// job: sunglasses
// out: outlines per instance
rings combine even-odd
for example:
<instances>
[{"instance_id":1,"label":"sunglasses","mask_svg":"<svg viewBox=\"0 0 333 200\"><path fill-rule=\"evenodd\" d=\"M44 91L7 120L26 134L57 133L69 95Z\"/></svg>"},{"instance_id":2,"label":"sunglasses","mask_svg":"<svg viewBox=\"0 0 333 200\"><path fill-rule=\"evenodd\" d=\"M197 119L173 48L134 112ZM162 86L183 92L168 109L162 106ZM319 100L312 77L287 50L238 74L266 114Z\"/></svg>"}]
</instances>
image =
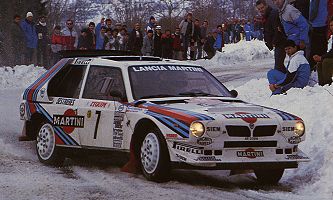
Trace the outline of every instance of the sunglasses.
<instances>
[{"instance_id":1,"label":"sunglasses","mask_svg":"<svg viewBox=\"0 0 333 200\"><path fill-rule=\"evenodd\" d=\"M67 23L67 25L73 25L73 23Z\"/></svg>"}]
</instances>

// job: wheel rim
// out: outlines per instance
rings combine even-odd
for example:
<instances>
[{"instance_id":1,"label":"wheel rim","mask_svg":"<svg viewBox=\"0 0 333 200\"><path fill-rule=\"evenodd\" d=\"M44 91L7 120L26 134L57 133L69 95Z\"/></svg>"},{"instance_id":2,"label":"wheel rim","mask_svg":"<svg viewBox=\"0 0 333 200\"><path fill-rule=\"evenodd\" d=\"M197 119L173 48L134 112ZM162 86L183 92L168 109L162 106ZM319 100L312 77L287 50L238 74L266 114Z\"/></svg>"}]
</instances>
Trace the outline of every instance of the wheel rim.
<instances>
[{"instance_id":1,"label":"wheel rim","mask_svg":"<svg viewBox=\"0 0 333 200\"><path fill-rule=\"evenodd\" d=\"M160 149L159 142L157 136L153 133L149 133L145 138L142 144L141 149L141 159L142 165L144 169L146 172L151 174L152 173L156 170L158 164L160 153Z\"/></svg>"},{"instance_id":2,"label":"wheel rim","mask_svg":"<svg viewBox=\"0 0 333 200\"><path fill-rule=\"evenodd\" d=\"M37 138L37 152L42 159L44 160L48 160L52 155L54 151L55 145L55 138L53 128L50 124L44 124L40 129Z\"/></svg>"}]
</instances>

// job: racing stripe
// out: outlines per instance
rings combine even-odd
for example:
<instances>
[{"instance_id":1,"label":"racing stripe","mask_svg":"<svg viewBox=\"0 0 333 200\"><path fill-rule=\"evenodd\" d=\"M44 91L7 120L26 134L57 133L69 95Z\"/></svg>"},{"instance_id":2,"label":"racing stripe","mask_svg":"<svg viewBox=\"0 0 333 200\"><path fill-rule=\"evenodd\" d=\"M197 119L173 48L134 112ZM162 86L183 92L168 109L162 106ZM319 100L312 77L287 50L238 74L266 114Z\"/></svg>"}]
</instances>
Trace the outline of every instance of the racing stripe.
<instances>
[{"instance_id":1,"label":"racing stripe","mask_svg":"<svg viewBox=\"0 0 333 200\"><path fill-rule=\"evenodd\" d=\"M296 116L286 112L278 110L278 109L271 108L263 106L261 106L259 107L265 108L274 112L280 116L284 121L293 120L302 120L302 119Z\"/></svg>"}]
</instances>

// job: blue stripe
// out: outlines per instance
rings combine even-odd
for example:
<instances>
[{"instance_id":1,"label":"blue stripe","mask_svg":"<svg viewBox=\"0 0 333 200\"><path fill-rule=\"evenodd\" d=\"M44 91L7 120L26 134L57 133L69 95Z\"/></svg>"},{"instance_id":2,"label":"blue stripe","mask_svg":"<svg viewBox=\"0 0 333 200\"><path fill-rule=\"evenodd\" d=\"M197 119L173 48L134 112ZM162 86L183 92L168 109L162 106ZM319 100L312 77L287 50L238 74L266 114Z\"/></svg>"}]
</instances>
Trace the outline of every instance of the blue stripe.
<instances>
[{"instance_id":1,"label":"blue stripe","mask_svg":"<svg viewBox=\"0 0 333 200\"><path fill-rule=\"evenodd\" d=\"M183 131L188 132L189 132L189 126L176 119L166 116L156 113L149 111L146 113L149 114L154 115L159 117L164 118L175 123L180 126L183 130Z\"/></svg>"}]
</instances>

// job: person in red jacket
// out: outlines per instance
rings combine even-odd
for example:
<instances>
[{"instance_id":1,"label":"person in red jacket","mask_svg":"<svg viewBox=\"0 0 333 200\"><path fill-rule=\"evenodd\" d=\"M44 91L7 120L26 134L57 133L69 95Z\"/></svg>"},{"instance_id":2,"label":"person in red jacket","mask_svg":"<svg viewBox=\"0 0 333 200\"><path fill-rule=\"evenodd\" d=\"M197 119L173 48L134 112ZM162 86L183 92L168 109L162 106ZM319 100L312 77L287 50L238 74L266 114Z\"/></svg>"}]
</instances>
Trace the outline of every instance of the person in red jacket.
<instances>
[{"instance_id":1,"label":"person in red jacket","mask_svg":"<svg viewBox=\"0 0 333 200\"><path fill-rule=\"evenodd\" d=\"M69 19L66 23L66 28L63 29L62 32L64 40L64 46L65 50L73 50L77 49L78 43L78 35L74 27L74 23L73 20Z\"/></svg>"},{"instance_id":2,"label":"person in red jacket","mask_svg":"<svg viewBox=\"0 0 333 200\"><path fill-rule=\"evenodd\" d=\"M173 40L171 36L171 31L167 29L166 31L165 29L165 33L162 36L161 42L162 46L162 58L171 59L172 59L173 49L173 45L172 47L173 41Z\"/></svg>"},{"instance_id":3,"label":"person in red jacket","mask_svg":"<svg viewBox=\"0 0 333 200\"><path fill-rule=\"evenodd\" d=\"M182 45L181 41L180 28L177 27L174 34L172 35L173 41L172 45L173 49L173 59L180 60L182 60L183 56L182 54L183 52Z\"/></svg>"},{"instance_id":4,"label":"person in red jacket","mask_svg":"<svg viewBox=\"0 0 333 200\"><path fill-rule=\"evenodd\" d=\"M52 50L51 57L51 65L57 62L60 58L59 51L63 50L63 43L64 45L63 37L61 33L61 27L59 26L55 26L55 27L52 34L51 39L51 52Z\"/></svg>"}]
</instances>

